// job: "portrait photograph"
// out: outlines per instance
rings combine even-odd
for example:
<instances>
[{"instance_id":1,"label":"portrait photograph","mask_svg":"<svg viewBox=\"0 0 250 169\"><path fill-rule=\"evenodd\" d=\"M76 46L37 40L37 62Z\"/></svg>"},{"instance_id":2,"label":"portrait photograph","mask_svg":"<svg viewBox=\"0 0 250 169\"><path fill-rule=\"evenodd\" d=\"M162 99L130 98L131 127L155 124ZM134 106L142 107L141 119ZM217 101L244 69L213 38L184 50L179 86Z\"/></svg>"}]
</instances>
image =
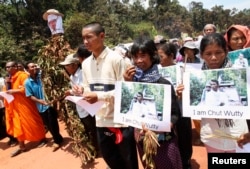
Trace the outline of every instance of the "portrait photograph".
<instances>
[{"instance_id":1,"label":"portrait photograph","mask_svg":"<svg viewBox=\"0 0 250 169\"><path fill-rule=\"evenodd\" d=\"M184 84L185 88L183 92L183 103L185 107L190 111L187 116L198 115L208 117L213 117L218 115L218 117L239 118L247 116L250 116L246 114L249 104L248 100L249 96L249 79L247 78L249 73L249 69L243 68L226 68L228 69L223 69L203 70L192 72L185 73L184 79Z\"/></svg>"},{"instance_id":2,"label":"portrait photograph","mask_svg":"<svg viewBox=\"0 0 250 169\"><path fill-rule=\"evenodd\" d=\"M124 82L117 82L115 88L115 110L114 121L120 123L132 126L137 128L141 128L143 123L146 127L156 131L169 131L170 127L170 119L171 97L171 85L156 84L148 83Z\"/></svg>"},{"instance_id":3,"label":"portrait photograph","mask_svg":"<svg viewBox=\"0 0 250 169\"><path fill-rule=\"evenodd\" d=\"M238 68L240 68L249 67L250 61L250 48L245 48L243 49L232 51L228 53L228 57L233 64L233 67Z\"/></svg>"}]
</instances>

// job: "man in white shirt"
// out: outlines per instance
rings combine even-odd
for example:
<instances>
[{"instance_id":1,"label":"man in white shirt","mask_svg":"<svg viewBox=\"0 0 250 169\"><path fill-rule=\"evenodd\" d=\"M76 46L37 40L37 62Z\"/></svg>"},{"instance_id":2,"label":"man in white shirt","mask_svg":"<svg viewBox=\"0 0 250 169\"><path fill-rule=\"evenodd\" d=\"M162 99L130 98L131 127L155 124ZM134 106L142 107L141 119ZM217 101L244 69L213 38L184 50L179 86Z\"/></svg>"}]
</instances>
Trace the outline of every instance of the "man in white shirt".
<instances>
[{"instance_id":1,"label":"man in white shirt","mask_svg":"<svg viewBox=\"0 0 250 169\"><path fill-rule=\"evenodd\" d=\"M227 100L226 94L225 92L221 92L219 89L219 84L217 80L212 79L210 82L211 89L210 91L206 93L205 101L205 105L212 106L224 106L226 104Z\"/></svg>"},{"instance_id":2,"label":"man in white shirt","mask_svg":"<svg viewBox=\"0 0 250 169\"><path fill-rule=\"evenodd\" d=\"M148 101L150 100L144 100L143 94L140 92L138 92L136 96L137 97L136 99L131 106L131 110L133 115L137 117L144 118L148 118L158 120L157 114L155 106L155 103L153 102Z\"/></svg>"},{"instance_id":3,"label":"man in white shirt","mask_svg":"<svg viewBox=\"0 0 250 169\"><path fill-rule=\"evenodd\" d=\"M78 58L80 57L82 58L81 61L85 60L83 59L85 58L79 55L88 55L84 57L87 58L91 53L83 46L79 46L77 53L75 55L73 54L68 55L63 62L60 63L60 65L64 66L64 67L68 74L70 74L70 83L71 87L75 86L76 85L81 85L83 81L83 77L82 70L80 66L81 63L80 62ZM97 139L96 124L95 117L93 117L84 109L81 106L77 105L76 104L76 109L80 119L84 126L86 131L86 133L88 133L89 138L91 138L94 146L98 154L99 151L99 148ZM71 95L76 95L78 94L74 93L72 89L70 89L65 92L65 93L66 96Z\"/></svg>"},{"instance_id":4,"label":"man in white shirt","mask_svg":"<svg viewBox=\"0 0 250 169\"><path fill-rule=\"evenodd\" d=\"M82 93L85 100L90 103L94 103L100 101L104 101L105 103L100 110L97 111L95 115L99 145L104 159L108 166L113 169L117 168L122 169L139 169L138 164L136 148L133 130L133 128L114 122L115 86L116 81L120 81L123 80L123 74L126 67L124 60L121 56L104 45L105 33L104 27L99 22L93 22L85 25L82 30L82 36L84 44L88 50L93 54L82 63L82 69L84 78L83 83L84 92L81 87L74 88L76 93Z\"/></svg>"},{"instance_id":5,"label":"man in white shirt","mask_svg":"<svg viewBox=\"0 0 250 169\"><path fill-rule=\"evenodd\" d=\"M143 101L143 94L140 92L138 92L137 95L136 103L135 101L132 105L132 114L134 115L142 118L146 116L147 112L148 111L147 106Z\"/></svg>"},{"instance_id":6,"label":"man in white shirt","mask_svg":"<svg viewBox=\"0 0 250 169\"><path fill-rule=\"evenodd\" d=\"M242 68L247 67L248 67L248 61L245 57L244 59L244 56L241 52L238 57L235 61L234 63L234 67Z\"/></svg>"}]
</instances>

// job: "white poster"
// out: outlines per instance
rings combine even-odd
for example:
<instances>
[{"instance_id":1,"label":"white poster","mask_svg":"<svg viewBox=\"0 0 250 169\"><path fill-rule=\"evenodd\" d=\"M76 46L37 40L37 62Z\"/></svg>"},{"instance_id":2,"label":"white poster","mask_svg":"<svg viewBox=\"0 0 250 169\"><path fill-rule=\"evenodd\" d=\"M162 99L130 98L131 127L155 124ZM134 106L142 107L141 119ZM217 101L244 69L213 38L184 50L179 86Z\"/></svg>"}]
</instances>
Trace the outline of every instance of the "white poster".
<instances>
[{"instance_id":1,"label":"white poster","mask_svg":"<svg viewBox=\"0 0 250 169\"><path fill-rule=\"evenodd\" d=\"M249 104L248 98L249 98L249 90L250 81L249 74L250 68L226 68L224 69L219 69L194 71L186 72L183 79L185 88L183 92L183 111L183 115L187 117L191 117L195 119L204 118L215 118L238 119L250 119Z\"/></svg>"},{"instance_id":2,"label":"white poster","mask_svg":"<svg viewBox=\"0 0 250 169\"><path fill-rule=\"evenodd\" d=\"M162 76L164 78L170 82L174 87L175 88L180 84L184 83L183 82L183 75L184 71L186 72L194 70L201 70L201 68L202 64L198 63L186 63L186 65L183 64L183 63L179 63L176 65L164 67L160 67L159 70L159 72Z\"/></svg>"},{"instance_id":3,"label":"white poster","mask_svg":"<svg viewBox=\"0 0 250 169\"><path fill-rule=\"evenodd\" d=\"M142 125L145 125L146 128L153 131L161 131L167 132L171 131L170 123L171 105L171 86L169 85L158 84L148 83L126 82L117 82L115 88L115 107L114 122L123 124L142 129Z\"/></svg>"},{"instance_id":4,"label":"white poster","mask_svg":"<svg viewBox=\"0 0 250 169\"><path fill-rule=\"evenodd\" d=\"M84 109L92 116L94 116L101 108L105 102L103 101L98 101L92 104L91 104L84 100L84 97L76 96L68 96L64 98L66 99L64 100L68 100L80 106Z\"/></svg>"},{"instance_id":5,"label":"white poster","mask_svg":"<svg viewBox=\"0 0 250 169\"><path fill-rule=\"evenodd\" d=\"M5 100L9 103L11 103L14 99L13 95L9 94L8 94L5 92L0 92L0 97L4 97L2 98L7 99Z\"/></svg>"}]
</instances>

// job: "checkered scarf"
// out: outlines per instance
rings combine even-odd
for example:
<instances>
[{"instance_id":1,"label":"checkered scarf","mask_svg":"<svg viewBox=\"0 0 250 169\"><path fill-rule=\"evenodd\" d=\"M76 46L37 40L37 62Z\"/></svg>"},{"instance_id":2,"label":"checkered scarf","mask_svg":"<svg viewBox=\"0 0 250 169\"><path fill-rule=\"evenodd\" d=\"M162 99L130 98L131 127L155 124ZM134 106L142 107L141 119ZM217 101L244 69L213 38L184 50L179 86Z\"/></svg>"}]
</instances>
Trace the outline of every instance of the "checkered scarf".
<instances>
[{"instance_id":1,"label":"checkered scarf","mask_svg":"<svg viewBox=\"0 0 250 169\"><path fill-rule=\"evenodd\" d=\"M151 68L145 71L141 70L140 68L136 67L136 72L134 76L133 80L137 82L148 82L150 83L158 81L161 76L159 73L157 65L158 64L154 64Z\"/></svg>"}]
</instances>

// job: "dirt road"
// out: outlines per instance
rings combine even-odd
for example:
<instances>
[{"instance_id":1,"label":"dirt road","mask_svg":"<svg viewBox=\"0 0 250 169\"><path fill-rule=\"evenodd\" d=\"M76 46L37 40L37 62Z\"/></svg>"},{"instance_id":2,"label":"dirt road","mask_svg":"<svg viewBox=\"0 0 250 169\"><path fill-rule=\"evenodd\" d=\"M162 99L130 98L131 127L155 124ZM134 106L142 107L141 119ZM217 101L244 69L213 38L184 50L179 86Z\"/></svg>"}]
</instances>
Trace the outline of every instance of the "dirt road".
<instances>
[{"instance_id":1,"label":"dirt road","mask_svg":"<svg viewBox=\"0 0 250 169\"><path fill-rule=\"evenodd\" d=\"M27 148L30 150L12 158L10 156L11 152L15 150L18 147L11 147L7 146L7 138L0 140L0 169L106 169L106 165L102 158L96 159L94 163L91 165L86 166L82 166L80 158L75 155L72 149L72 142L65 129L64 123L60 122L60 130L65 139L63 146L58 150L56 152L52 152L51 134L47 133L47 138L49 138L49 143L45 146L41 148L36 148L37 143L31 142L27 142ZM204 146L193 146L192 169L207 169L207 157ZM198 136L194 131L194 139ZM140 169L144 168L140 164Z\"/></svg>"}]
</instances>

